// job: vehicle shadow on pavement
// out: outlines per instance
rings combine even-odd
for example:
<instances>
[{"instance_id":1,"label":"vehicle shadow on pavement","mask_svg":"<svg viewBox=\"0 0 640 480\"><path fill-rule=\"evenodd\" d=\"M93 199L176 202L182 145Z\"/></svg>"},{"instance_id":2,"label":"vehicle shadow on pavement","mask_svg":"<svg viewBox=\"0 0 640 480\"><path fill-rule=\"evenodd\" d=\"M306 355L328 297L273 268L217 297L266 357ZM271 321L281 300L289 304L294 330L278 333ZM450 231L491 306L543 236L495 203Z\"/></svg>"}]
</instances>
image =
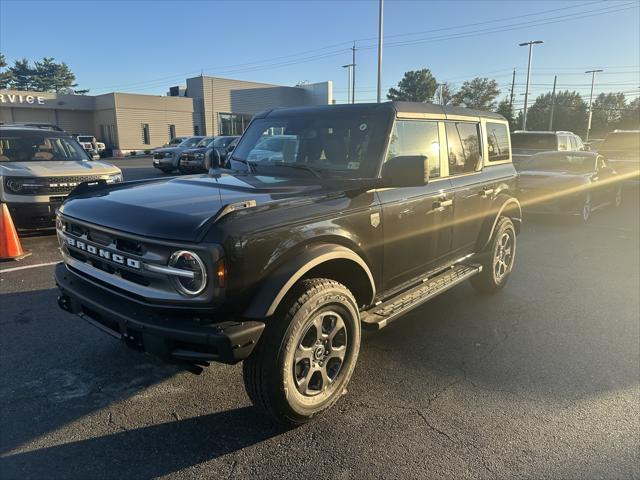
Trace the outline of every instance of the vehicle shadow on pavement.
<instances>
[{"instance_id":1,"label":"vehicle shadow on pavement","mask_svg":"<svg viewBox=\"0 0 640 480\"><path fill-rule=\"evenodd\" d=\"M171 473L236 451L268 439L283 432L250 407L237 409L135 429L12 455L0 459L0 471L5 478L153 478Z\"/></svg>"}]
</instances>

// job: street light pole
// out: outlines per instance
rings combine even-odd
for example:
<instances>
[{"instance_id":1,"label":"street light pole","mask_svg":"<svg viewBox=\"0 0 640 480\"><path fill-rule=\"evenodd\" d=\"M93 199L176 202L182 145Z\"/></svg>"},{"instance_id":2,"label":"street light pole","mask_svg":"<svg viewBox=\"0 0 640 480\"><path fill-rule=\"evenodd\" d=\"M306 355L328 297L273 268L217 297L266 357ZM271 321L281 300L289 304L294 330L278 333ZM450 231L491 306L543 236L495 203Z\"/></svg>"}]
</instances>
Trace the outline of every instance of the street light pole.
<instances>
[{"instance_id":1,"label":"street light pole","mask_svg":"<svg viewBox=\"0 0 640 480\"><path fill-rule=\"evenodd\" d=\"M590 95L588 112L588 120L585 141L588 142L589 140L589 136L591 127L592 117L592 100L594 88L595 78L595 74L604 71L601 69L590 70L584 73L591 73L592 77Z\"/></svg>"},{"instance_id":2,"label":"street light pole","mask_svg":"<svg viewBox=\"0 0 640 480\"><path fill-rule=\"evenodd\" d=\"M382 83L381 79L382 71L382 59L383 37L383 0L379 0L379 21L378 54L378 61L377 84L377 103L381 103L381 93Z\"/></svg>"},{"instance_id":3,"label":"street light pole","mask_svg":"<svg viewBox=\"0 0 640 480\"><path fill-rule=\"evenodd\" d=\"M353 64L347 64L342 66L342 68L347 68L348 70L348 96L347 103L353 103L352 100L353 96L352 87L352 70Z\"/></svg>"},{"instance_id":4,"label":"street light pole","mask_svg":"<svg viewBox=\"0 0 640 480\"><path fill-rule=\"evenodd\" d=\"M522 129L526 131L527 113L528 98L530 79L531 68L532 58L532 49L533 45L540 44L544 41L536 40L538 41L532 41L521 43L520 42L519 46L529 46L528 63L527 76L525 96L524 104L523 117Z\"/></svg>"},{"instance_id":5,"label":"street light pole","mask_svg":"<svg viewBox=\"0 0 640 480\"><path fill-rule=\"evenodd\" d=\"M355 103L355 88L356 66L356 50L355 41L352 48L352 69L351 90L352 93L351 98L351 103Z\"/></svg>"}]
</instances>

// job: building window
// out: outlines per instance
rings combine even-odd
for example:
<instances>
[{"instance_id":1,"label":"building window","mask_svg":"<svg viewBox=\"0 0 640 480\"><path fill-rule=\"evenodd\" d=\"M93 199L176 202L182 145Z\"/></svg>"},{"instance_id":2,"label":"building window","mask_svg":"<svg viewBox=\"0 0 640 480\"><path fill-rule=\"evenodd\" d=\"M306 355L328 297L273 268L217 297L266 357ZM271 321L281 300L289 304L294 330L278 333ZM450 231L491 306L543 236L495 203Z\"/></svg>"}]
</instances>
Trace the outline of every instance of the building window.
<instances>
[{"instance_id":1,"label":"building window","mask_svg":"<svg viewBox=\"0 0 640 480\"><path fill-rule=\"evenodd\" d=\"M169 139L170 141L174 139L176 136L176 129L175 125L171 124L170 126L169 124Z\"/></svg>"},{"instance_id":2,"label":"building window","mask_svg":"<svg viewBox=\"0 0 640 480\"><path fill-rule=\"evenodd\" d=\"M509 160L510 156L509 145L509 134L507 126L505 124L488 122L486 125L488 146L488 160L492 162L496 161Z\"/></svg>"},{"instance_id":3,"label":"building window","mask_svg":"<svg viewBox=\"0 0 640 480\"><path fill-rule=\"evenodd\" d=\"M199 136L200 134L200 132L199 125L194 125L194 136Z\"/></svg>"},{"instance_id":4,"label":"building window","mask_svg":"<svg viewBox=\"0 0 640 480\"><path fill-rule=\"evenodd\" d=\"M144 123L146 124L142 124L143 144L146 145L150 145L150 141L149 124Z\"/></svg>"},{"instance_id":5,"label":"building window","mask_svg":"<svg viewBox=\"0 0 640 480\"><path fill-rule=\"evenodd\" d=\"M241 135L247 127L253 116L254 115L248 114L218 113L218 135Z\"/></svg>"}]
</instances>

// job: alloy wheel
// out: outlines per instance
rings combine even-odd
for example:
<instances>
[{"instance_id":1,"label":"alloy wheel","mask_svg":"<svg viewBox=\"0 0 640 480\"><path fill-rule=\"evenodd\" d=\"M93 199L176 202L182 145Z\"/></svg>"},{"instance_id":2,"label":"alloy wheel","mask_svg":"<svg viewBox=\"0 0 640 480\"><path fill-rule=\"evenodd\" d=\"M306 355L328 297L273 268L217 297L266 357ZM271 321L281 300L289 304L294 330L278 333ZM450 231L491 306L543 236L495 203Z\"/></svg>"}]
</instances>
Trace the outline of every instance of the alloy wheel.
<instances>
[{"instance_id":1,"label":"alloy wheel","mask_svg":"<svg viewBox=\"0 0 640 480\"><path fill-rule=\"evenodd\" d=\"M348 343L347 328L341 315L333 310L321 312L312 318L301 337L294 352L293 371L294 382L298 391L305 396L310 397L320 394L331 386L339 376L346 356Z\"/></svg>"},{"instance_id":2,"label":"alloy wheel","mask_svg":"<svg viewBox=\"0 0 640 480\"><path fill-rule=\"evenodd\" d=\"M509 232L504 232L500 238L496 245L493 262L493 270L496 282L500 283L510 271L512 267L514 258L514 242Z\"/></svg>"}]
</instances>

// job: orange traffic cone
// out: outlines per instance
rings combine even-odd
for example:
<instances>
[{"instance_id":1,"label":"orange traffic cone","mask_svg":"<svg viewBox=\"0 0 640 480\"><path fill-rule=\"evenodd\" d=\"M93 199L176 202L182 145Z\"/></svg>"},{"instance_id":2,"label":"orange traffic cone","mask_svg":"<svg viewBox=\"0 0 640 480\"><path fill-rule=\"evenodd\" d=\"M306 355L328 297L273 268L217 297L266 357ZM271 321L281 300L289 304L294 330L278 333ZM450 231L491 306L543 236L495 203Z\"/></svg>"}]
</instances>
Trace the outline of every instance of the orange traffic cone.
<instances>
[{"instance_id":1,"label":"orange traffic cone","mask_svg":"<svg viewBox=\"0 0 640 480\"><path fill-rule=\"evenodd\" d=\"M31 255L31 251L23 251L21 244L8 209L6 204L2 203L1 208L2 209L0 217L0 261L15 260L19 260Z\"/></svg>"}]
</instances>

